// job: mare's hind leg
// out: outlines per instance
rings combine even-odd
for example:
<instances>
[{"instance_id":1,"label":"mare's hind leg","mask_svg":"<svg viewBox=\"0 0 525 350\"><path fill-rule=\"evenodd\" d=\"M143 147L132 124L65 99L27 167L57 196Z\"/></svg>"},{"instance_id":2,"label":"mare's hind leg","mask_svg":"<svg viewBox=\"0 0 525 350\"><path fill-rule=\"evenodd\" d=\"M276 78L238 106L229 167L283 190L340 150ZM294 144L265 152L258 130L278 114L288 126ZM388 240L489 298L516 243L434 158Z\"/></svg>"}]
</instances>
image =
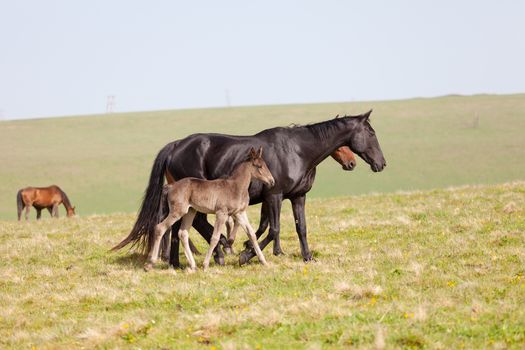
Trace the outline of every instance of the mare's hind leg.
<instances>
[{"instance_id":1,"label":"mare's hind leg","mask_svg":"<svg viewBox=\"0 0 525 350\"><path fill-rule=\"evenodd\" d=\"M29 217L30 205L26 205L25 210L25 220L28 221Z\"/></svg>"},{"instance_id":2,"label":"mare's hind leg","mask_svg":"<svg viewBox=\"0 0 525 350\"><path fill-rule=\"evenodd\" d=\"M243 228L247 234L252 244L254 250L260 261L264 265L268 265L262 252L257 241L256 235L248 220L247 214L244 210L243 212L236 214L235 219Z\"/></svg>"},{"instance_id":3,"label":"mare's hind leg","mask_svg":"<svg viewBox=\"0 0 525 350\"><path fill-rule=\"evenodd\" d=\"M159 258L160 258L165 261L169 261L170 248L171 240L171 229L168 229L168 232L165 233L163 237L161 242L161 246L159 254Z\"/></svg>"},{"instance_id":4,"label":"mare's hind leg","mask_svg":"<svg viewBox=\"0 0 525 350\"><path fill-rule=\"evenodd\" d=\"M215 222L212 236L210 240L210 246L205 257L203 265L204 269L207 269L213 252L219 241L221 236L220 229L224 224L228 218L228 213L218 212L216 214L216 220Z\"/></svg>"},{"instance_id":5,"label":"mare's hind leg","mask_svg":"<svg viewBox=\"0 0 525 350\"><path fill-rule=\"evenodd\" d=\"M229 216L225 224L226 224L227 235L228 237L227 241L228 245L223 247L223 250L225 254L234 254L233 245L236 237L236 233L238 229L238 225L236 225L232 217L230 216Z\"/></svg>"},{"instance_id":6,"label":"mare's hind leg","mask_svg":"<svg viewBox=\"0 0 525 350\"><path fill-rule=\"evenodd\" d=\"M190 245L189 236L189 229L191 228L196 212L194 209L190 208L188 212L182 219L181 226L179 232L179 239L183 244L185 255L189 263L190 267L190 271L196 271L196 264L192 252Z\"/></svg>"},{"instance_id":7,"label":"mare's hind leg","mask_svg":"<svg viewBox=\"0 0 525 350\"><path fill-rule=\"evenodd\" d=\"M151 250L149 252L147 261L144 268L147 272L151 269L158 259L160 243L163 236L167 229L175 223L185 213L179 210L171 213L160 223L156 225L153 239L154 239Z\"/></svg>"}]
</instances>

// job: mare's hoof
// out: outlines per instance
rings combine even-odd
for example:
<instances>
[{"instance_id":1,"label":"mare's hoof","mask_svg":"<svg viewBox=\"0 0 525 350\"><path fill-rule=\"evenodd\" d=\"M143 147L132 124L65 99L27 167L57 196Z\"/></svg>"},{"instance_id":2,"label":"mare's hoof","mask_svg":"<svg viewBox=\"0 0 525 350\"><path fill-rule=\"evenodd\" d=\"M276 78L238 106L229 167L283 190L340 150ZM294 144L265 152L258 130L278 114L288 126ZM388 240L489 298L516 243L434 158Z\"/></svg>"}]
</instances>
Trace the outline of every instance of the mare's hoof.
<instances>
[{"instance_id":1,"label":"mare's hoof","mask_svg":"<svg viewBox=\"0 0 525 350\"><path fill-rule=\"evenodd\" d=\"M253 246L250 240L245 240L243 244L245 248L245 249L249 250L247 249L253 249Z\"/></svg>"},{"instance_id":2,"label":"mare's hoof","mask_svg":"<svg viewBox=\"0 0 525 350\"><path fill-rule=\"evenodd\" d=\"M314 258L310 256L311 257L303 258L303 261L306 263L314 262L316 262L318 261Z\"/></svg>"},{"instance_id":3,"label":"mare's hoof","mask_svg":"<svg viewBox=\"0 0 525 350\"><path fill-rule=\"evenodd\" d=\"M286 254L281 250L280 249L278 250L274 250L273 253L275 256L279 256L284 255Z\"/></svg>"},{"instance_id":4,"label":"mare's hoof","mask_svg":"<svg viewBox=\"0 0 525 350\"><path fill-rule=\"evenodd\" d=\"M216 255L214 257L215 263L221 266L224 266L225 265L225 261L224 256L220 256Z\"/></svg>"},{"instance_id":5,"label":"mare's hoof","mask_svg":"<svg viewBox=\"0 0 525 350\"><path fill-rule=\"evenodd\" d=\"M252 251L250 250L245 250L241 252L239 256L239 265L241 266L247 263L254 255Z\"/></svg>"},{"instance_id":6,"label":"mare's hoof","mask_svg":"<svg viewBox=\"0 0 525 350\"><path fill-rule=\"evenodd\" d=\"M153 269L153 264L151 263L146 263L144 266L144 271L148 272L149 271Z\"/></svg>"}]
</instances>

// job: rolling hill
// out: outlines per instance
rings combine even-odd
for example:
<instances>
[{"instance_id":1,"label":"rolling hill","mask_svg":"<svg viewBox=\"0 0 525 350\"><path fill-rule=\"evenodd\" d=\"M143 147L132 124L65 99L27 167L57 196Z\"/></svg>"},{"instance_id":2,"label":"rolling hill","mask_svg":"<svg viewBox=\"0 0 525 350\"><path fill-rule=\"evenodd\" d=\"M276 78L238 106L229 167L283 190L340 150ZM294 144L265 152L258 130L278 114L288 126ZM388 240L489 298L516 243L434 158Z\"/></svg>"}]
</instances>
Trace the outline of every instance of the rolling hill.
<instances>
[{"instance_id":1,"label":"rolling hill","mask_svg":"<svg viewBox=\"0 0 525 350\"><path fill-rule=\"evenodd\" d=\"M376 174L359 158L357 170L345 173L336 162L328 159L320 165L316 181L309 197L328 197L377 192L387 192L437 188L467 184L490 184L525 178L525 136L525 94L507 95L448 96L436 98L387 101L223 108L215 109L159 111L12 121L0 121L0 219L16 219L15 195L18 189L29 185L36 186L59 185L67 192L80 215L136 211L145 188L153 160L159 149L168 142L196 132L215 132L235 134L253 134L265 128L296 123L304 124L329 119L338 114L357 114L373 108L372 120L388 164L384 172Z\"/></svg>"}]
</instances>

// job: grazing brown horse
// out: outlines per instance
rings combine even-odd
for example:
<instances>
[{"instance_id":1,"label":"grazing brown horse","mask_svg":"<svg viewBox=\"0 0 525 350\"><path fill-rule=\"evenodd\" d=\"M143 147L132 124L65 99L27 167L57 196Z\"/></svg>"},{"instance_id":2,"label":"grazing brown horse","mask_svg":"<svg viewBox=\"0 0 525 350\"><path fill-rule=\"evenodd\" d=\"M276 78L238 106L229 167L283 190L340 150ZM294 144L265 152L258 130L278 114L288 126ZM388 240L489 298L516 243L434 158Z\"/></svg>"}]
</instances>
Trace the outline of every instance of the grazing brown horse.
<instances>
[{"instance_id":1,"label":"grazing brown horse","mask_svg":"<svg viewBox=\"0 0 525 350\"><path fill-rule=\"evenodd\" d=\"M169 212L166 218L156 226L151 244L145 269L150 270L157 261L160 242L165 233L174 223L182 218L182 223L178 236L182 240L186 257L189 262L191 271L197 268L189 246L188 230L191 226L197 211L208 214L216 214L216 220L208 251L204 260L204 269L208 268L212 254L219 241L221 228L231 215L235 223L235 231L237 226L241 226L246 232L255 249L256 254L263 265L268 265L257 242L254 230L249 223L246 211L249 204L249 194L248 189L252 179L258 179L271 188L276 183L262 156L262 146L257 153L252 147L248 159L236 166L231 175L227 178L208 180L188 177L164 186L164 192L167 192L167 199L169 207ZM134 237L130 235L116 246L112 250L119 249L131 242ZM145 239L150 238L146 234Z\"/></svg>"},{"instance_id":2,"label":"grazing brown horse","mask_svg":"<svg viewBox=\"0 0 525 350\"><path fill-rule=\"evenodd\" d=\"M28 216L31 205L37 210L37 220L41 218L41 213L42 209L47 209L50 213L52 217L59 217L59 205L64 204L68 217L75 215L75 207L71 205L70 201L65 192L56 185L54 185L47 187L27 187L18 191L17 198L18 219L20 222L23 209L25 208L25 219L28 220Z\"/></svg>"}]
</instances>

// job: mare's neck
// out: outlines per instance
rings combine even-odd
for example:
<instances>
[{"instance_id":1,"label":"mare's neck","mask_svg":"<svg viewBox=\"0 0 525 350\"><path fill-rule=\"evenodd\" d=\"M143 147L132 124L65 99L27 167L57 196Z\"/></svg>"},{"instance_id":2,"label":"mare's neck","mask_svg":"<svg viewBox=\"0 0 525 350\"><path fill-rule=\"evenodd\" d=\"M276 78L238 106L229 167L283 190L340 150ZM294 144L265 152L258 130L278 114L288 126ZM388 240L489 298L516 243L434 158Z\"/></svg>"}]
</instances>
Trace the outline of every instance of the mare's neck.
<instances>
[{"instance_id":1,"label":"mare's neck","mask_svg":"<svg viewBox=\"0 0 525 350\"><path fill-rule=\"evenodd\" d=\"M356 125L357 120L351 117L343 117L323 122L300 127L300 137L298 142L301 146L302 154L305 159L309 169L313 169L337 149L347 143Z\"/></svg>"}]
</instances>

